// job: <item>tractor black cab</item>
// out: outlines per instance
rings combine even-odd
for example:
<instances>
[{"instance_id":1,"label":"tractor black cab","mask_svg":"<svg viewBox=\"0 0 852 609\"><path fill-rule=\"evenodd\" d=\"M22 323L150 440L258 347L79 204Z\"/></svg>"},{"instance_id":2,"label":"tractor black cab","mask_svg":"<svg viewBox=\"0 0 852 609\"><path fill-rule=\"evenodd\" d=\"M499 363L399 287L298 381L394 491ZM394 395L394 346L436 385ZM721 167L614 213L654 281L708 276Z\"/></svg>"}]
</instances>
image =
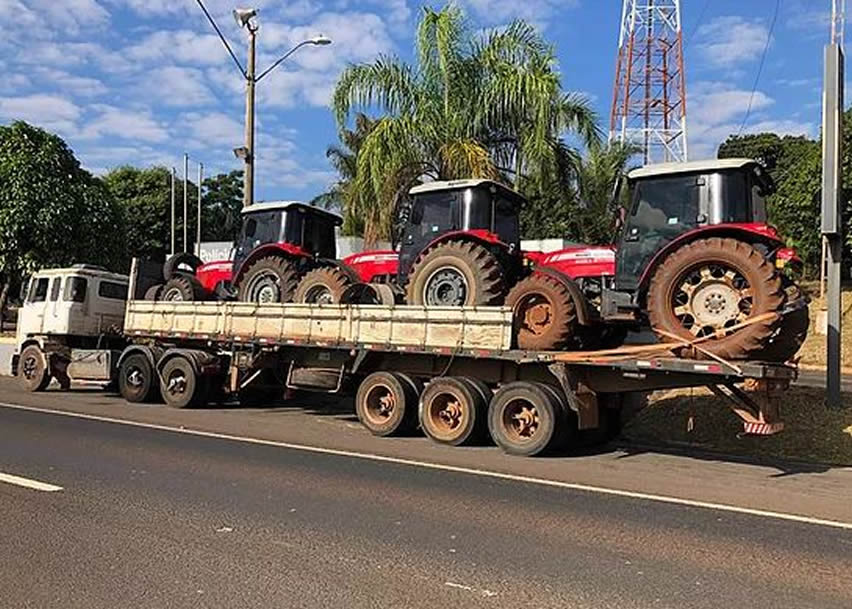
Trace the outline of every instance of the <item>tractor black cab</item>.
<instances>
[{"instance_id":1,"label":"tractor black cab","mask_svg":"<svg viewBox=\"0 0 852 609\"><path fill-rule=\"evenodd\" d=\"M739 225L744 229L763 233L767 221L765 197L774 191L774 186L768 174L759 163L750 159L722 159L684 163L667 163L647 166L633 171L628 175L630 209L622 229L616 261L616 290L631 292L637 290L651 263L667 246L687 233L711 226L721 228L725 225Z\"/></svg>"},{"instance_id":2,"label":"tractor black cab","mask_svg":"<svg viewBox=\"0 0 852 609\"><path fill-rule=\"evenodd\" d=\"M519 216L523 201L522 196L510 189L494 181L481 179L431 182L414 187L409 192L409 198L400 209L398 282L403 286L412 266L420 254L435 243L458 236L459 240L469 239L492 245L494 249L520 253L520 235Z\"/></svg>"},{"instance_id":3,"label":"tractor black cab","mask_svg":"<svg viewBox=\"0 0 852 609\"><path fill-rule=\"evenodd\" d=\"M235 244L234 267L235 272L257 247L269 244L278 244L294 255L334 259L336 255L336 238L335 229L343 223L339 215L301 202L287 201L257 203L243 210L243 219L241 232Z\"/></svg>"}]
</instances>

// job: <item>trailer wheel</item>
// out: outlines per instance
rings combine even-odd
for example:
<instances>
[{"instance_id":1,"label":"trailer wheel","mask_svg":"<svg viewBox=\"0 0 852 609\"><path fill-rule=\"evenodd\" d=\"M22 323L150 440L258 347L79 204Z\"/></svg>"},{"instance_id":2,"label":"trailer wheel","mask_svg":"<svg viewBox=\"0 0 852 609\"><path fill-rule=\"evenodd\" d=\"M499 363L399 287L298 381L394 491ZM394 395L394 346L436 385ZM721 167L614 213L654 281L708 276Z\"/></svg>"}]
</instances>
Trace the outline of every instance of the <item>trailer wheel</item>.
<instances>
[{"instance_id":1,"label":"trailer wheel","mask_svg":"<svg viewBox=\"0 0 852 609\"><path fill-rule=\"evenodd\" d=\"M523 381L516 381L505 385L496 392L489 407L488 416L489 431L496 444L509 454L525 456L535 456L551 448L558 440L562 408L555 394L539 383Z\"/></svg>"},{"instance_id":2,"label":"trailer wheel","mask_svg":"<svg viewBox=\"0 0 852 609\"><path fill-rule=\"evenodd\" d=\"M487 405L480 389L468 379L461 377L442 377L435 379L428 384L421 397L419 408L420 425L426 435L436 442L456 446L480 442L487 435Z\"/></svg>"},{"instance_id":3,"label":"trailer wheel","mask_svg":"<svg viewBox=\"0 0 852 609\"><path fill-rule=\"evenodd\" d=\"M653 275L647 297L647 309L652 328L689 340L712 337L701 345L703 349L726 359L740 359L758 357L778 328L778 319L771 319L733 331L727 329L765 313L779 313L784 303L781 278L772 264L752 245L736 239L712 237L695 241L676 250L665 259ZM660 334L661 340L672 341L670 337ZM689 354L702 359L703 353Z\"/></svg>"},{"instance_id":4,"label":"trailer wheel","mask_svg":"<svg viewBox=\"0 0 852 609\"><path fill-rule=\"evenodd\" d=\"M351 278L338 267L322 267L309 272L301 279L292 300L297 303L324 304L338 304L347 288L352 284Z\"/></svg>"},{"instance_id":5,"label":"trailer wheel","mask_svg":"<svg viewBox=\"0 0 852 609\"><path fill-rule=\"evenodd\" d=\"M167 405L176 408L188 408L200 405L205 399L205 385L196 373L191 363L185 358L181 356L175 356L163 366L160 376L161 393Z\"/></svg>"},{"instance_id":6,"label":"trailer wheel","mask_svg":"<svg viewBox=\"0 0 852 609\"><path fill-rule=\"evenodd\" d=\"M153 401L157 385L154 370L147 356L141 353L135 353L128 355L122 362L118 374L118 383L120 395L128 402L137 403Z\"/></svg>"},{"instance_id":7,"label":"trailer wheel","mask_svg":"<svg viewBox=\"0 0 852 609\"><path fill-rule=\"evenodd\" d=\"M163 287L160 296L160 300L170 302L201 301L205 300L205 292L203 287L197 279L193 276L180 273L176 273Z\"/></svg>"},{"instance_id":8,"label":"trailer wheel","mask_svg":"<svg viewBox=\"0 0 852 609\"><path fill-rule=\"evenodd\" d=\"M358 389L355 402L358 419L373 435L385 437L410 432L417 426L417 385L413 380L405 375L386 372L375 372L366 377Z\"/></svg>"},{"instance_id":9,"label":"trailer wheel","mask_svg":"<svg viewBox=\"0 0 852 609\"><path fill-rule=\"evenodd\" d=\"M502 303L504 294L503 270L497 258L485 247L475 242L463 241L447 241L434 246L426 251L417 258L412 266L407 291L406 302L413 305L444 306L496 305Z\"/></svg>"},{"instance_id":10,"label":"trailer wheel","mask_svg":"<svg viewBox=\"0 0 852 609\"><path fill-rule=\"evenodd\" d=\"M40 392L45 390L49 384L52 378L48 367L47 359L39 346L34 344L26 347L21 354L18 365L18 379L24 389L30 392Z\"/></svg>"},{"instance_id":11,"label":"trailer wheel","mask_svg":"<svg viewBox=\"0 0 852 609\"><path fill-rule=\"evenodd\" d=\"M506 298L506 306L511 307L513 311L513 320L518 348L526 350L557 350L563 347L574 337L577 319L575 303L571 294L564 284L552 277L541 274L534 274L515 285Z\"/></svg>"},{"instance_id":12,"label":"trailer wheel","mask_svg":"<svg viewBox=\"0 0 852 609\"><path fill-rule=\"evenodd\" d=\"M290 260L278 255L271 255L260 259L253 264L240 279L237 287L240 301L266 304L291 302L298 283L298 276L295 266Z\"/></svg>"}]
</instances>

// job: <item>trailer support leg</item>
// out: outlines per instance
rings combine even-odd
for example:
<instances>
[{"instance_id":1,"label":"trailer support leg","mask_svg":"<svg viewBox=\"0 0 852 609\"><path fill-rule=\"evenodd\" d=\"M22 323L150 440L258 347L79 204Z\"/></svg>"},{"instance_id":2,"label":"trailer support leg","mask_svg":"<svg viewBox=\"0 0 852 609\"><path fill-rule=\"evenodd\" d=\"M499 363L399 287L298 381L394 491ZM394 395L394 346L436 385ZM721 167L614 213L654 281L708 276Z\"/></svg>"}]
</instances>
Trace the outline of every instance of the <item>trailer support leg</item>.
<instances>
[{"instance_id":1,"label":"trailer support leg","mask_svg":"<svg viewBox=\"0 0 852 609\"><path fill-rule=\"evenodd\" d=\"M714 394L729 400L729 405L733 412L743 420L745 435L758 435L765 436L777 434L784 429L784 423L780 419L780 412L776 395L778 391L786 388L787 384L769 380L759 380L748 383L747 392L733 385L707 385Z\"/></svg>"}]
</instances>

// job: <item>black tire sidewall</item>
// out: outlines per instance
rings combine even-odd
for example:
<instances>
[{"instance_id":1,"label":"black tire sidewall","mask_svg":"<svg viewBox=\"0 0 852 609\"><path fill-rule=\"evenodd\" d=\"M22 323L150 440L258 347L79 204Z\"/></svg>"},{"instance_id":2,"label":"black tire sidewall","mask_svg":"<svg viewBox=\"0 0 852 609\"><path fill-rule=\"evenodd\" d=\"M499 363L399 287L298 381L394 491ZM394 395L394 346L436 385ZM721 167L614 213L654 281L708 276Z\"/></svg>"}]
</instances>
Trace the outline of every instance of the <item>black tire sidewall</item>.
<instances>
[{"instance_id":1,"label":"black tire sidewall","mask_svg":"<svg viewBox=\"0 0 852 609\"><path fill-rule=\"evenodd\" d=\"M190 362L182 357L173 357L163 366L161 374L161 392L164 400L167 405L174 408L189 408L194 406L197 402L200 391L200 380L195 372ZM168 385L168 377L176 370L182 370L186 377L186 386L185 390L179 399L170 399L170 395L167 389Z\"/></svg>"},{"instance_id":2,"label":"black tire sidewall","mask_svg":"<svg viewBox=\"0 0 852 609\"><path fill-rule=\"evenodd\" d=\"M374 435L384 437L395 435L405 430L406 419L411 417L410 411L416 412L415 402L411 398L411 390L406 386L405 381L395 374L386 372L377 372L368 376L359 386L356 396L356 413L360 422ZM384 425L376 425L368 418L366 400L370 392L378 386L384 386L390 389L395 397L396 403L392 415Z\"/></svg>"},{"instance_id":3,"label":"black tire sidewall","mask_svg":"<svg viewBox=\"0 0 852 609\"><path fill-rule=\"evenodd\" d=\"M558 422L561 407L555 401L546 391L532 383L517 382L506 385L498 390L495 394L488 411L488 427L492 438L503 451L509 454L521 456L535 456L548 450L557 436ZM511 402L520 399L531 402L539 412L540 429L529 442L517 442L507 433L503 424L503 417L505 409Z\"/></svg>"}]
</instances>

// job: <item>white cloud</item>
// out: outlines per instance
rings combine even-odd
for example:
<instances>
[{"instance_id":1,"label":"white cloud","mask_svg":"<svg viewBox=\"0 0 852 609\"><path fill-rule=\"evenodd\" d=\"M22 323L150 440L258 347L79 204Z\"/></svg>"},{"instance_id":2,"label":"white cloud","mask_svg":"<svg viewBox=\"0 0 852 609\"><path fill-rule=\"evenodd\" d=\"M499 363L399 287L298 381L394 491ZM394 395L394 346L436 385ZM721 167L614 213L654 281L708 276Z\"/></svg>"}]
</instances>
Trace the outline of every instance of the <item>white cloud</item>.
<instances>
[{"instance_id":1,"label":"white cloud","mask_svg":"<svg viewBox=\"0 0 852 609\"><path fill-rule=\"evenodd\" d=\"M220 112L210 112L208 113L188 113L179 117L176 122L179 127L200 146L206 145L211 148L222 147L229 151L242 143L244 136L244 127L242 123L237 121L233 117Z\"/></svg>"},{"instance_id":2,"label":"white cloud","mask_svg":"<svg viewBox=\"0 0 852 609\"><path fill-rule=\"evenodd\" d=\"M43 128L59 132L66 135L75 131L76 123L82 114L82 110L70 100L60 96L44 94L35 94L30 96L0 98L0 118L10 121L23 120Z\"/></svg>"},{"instance_id":3,"label":"white cloud","mask_svg":"<svg viewBox=\"0 0 852 609\"><path fill-rule=\"evenodd\" d=\"M204 82L204 73L199 69L175 66L166 66L145 72L139 86L139 95L157 103L169 106L181 107L198 106L209 104L215 99L211 91Z\"/></svg>"},{"instance_id":4,"label":"white cloud","mask_svg":"<svg viewBox=\"0 0 852 609\"><path fill-rule=\"evenodd\" d=\"M759 57L765 47L769 33L767 27L759 20L751 20L738 16L721 16L700 27L697 33L698 49L709 63L718 67L730 67L743 62L751 61Z\"/></svg>"},{"instance_id":5,"label":"white cloud","mask_svg":"<svg viewBox=\"0 0 852 609\"><path fill-rule=\"evenodd\" d=\"M168 131L164 126L151 116L150 111L130 109L101 104L95 104L89 107L99 115L84 125L79 135L80 139L96 139L107 136L111 136L127 140L139 140L145 142L161 142L168 139Z\"/></svg>"},{"instance_id":6,"label":"white cloud","mask_svg":"<svg viewBox=\"0 0 852 609\"><path fill-rule=\"evenodd\" d=\"M214 34L202 34L189 30L160 30L149 35L139 42L125 49L124 53L128 59L135 61L175 63L179 64L214 65L230 60L224 47L218 37ZM240 48L232 43L232 48Z\"/></svg>"},{"instance_id":7,"label":"white cloud","mask_svg":"<svg viewBox=\"0 0 852 609\"><path fill-rule=\"evenodd\" d=\"M737 116L741 116L745 113L752 95L751 90L736 89L724 83L702 81L694 84L689 91L690 98L689 119L700 124L717 124L728 121ZM752 112L756 112L767 108L774 104L774 100L761 91L755 91L751 104Z\"/></svg>"},{"instance_id":8,"label":"white cloud","mask_svg":"<svg viewBox=\"0 0 852 609\"><path fill-rule=\"evenodd\" d=\"M65 35L77 35L82 31L101 27L109 21L109 12L95 0L28 0L24 2L20 0L0 0L0 22L13 25L13 27L4 27L3 34L18 40L33 38L55 38L59 30Z\"/></svg>"},{"instance_id":9,"label":"white cloud","mask_svg":"<svg viewBox=\"0 0 852 609\"><path fill-rule=\"evenodd\" d=\"M76 75L68 72L47 67L39 67L35 72L40 82L54 87L64 94L69 94L79 97L94 97L104 95L108 90L107 86L99 79Z\"/></svg>"}]
</instances>

